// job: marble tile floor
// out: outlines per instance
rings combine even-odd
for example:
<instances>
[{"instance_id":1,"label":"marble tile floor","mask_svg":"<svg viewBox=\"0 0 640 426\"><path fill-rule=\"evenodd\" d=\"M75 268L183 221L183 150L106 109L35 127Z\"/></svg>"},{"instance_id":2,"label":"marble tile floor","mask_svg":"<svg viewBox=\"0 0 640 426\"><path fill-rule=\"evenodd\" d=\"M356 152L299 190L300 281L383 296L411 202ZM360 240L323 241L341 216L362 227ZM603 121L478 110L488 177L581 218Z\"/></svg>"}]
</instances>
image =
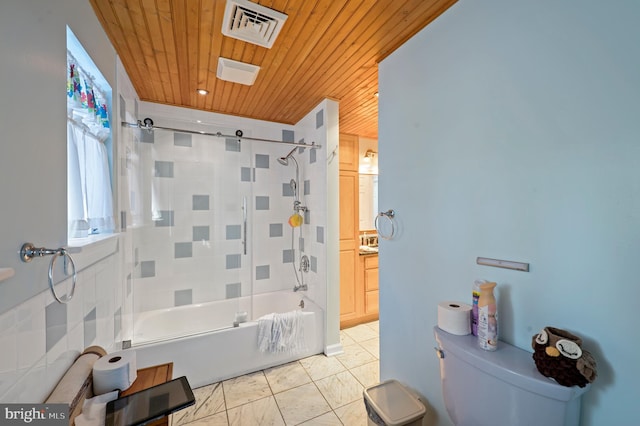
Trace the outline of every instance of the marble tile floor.
<instances>
[{"instance_id":1,"label":"marble tile floor","mask_svg":"<svg viewBox=\"0 0 640 426\"><path fill-rule=\"evenodd\" d=\"M282 426L286 425L327 426L338 425L367 426L367 416L363 401L363 390L379 382L379 334L378 321L345 329L340 332L344 353L333 357L318 355L195 389L196 404L173 415L172 426Z\"/></svg>"}]
</instances>

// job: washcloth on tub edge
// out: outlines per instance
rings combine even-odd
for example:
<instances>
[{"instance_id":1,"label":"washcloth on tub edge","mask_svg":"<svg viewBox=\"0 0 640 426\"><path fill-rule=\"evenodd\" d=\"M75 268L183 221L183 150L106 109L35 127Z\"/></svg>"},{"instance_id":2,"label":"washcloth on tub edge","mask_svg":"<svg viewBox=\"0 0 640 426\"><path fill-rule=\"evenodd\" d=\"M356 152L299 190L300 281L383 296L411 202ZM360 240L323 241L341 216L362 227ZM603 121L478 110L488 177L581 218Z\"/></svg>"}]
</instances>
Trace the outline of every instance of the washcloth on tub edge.
<instances>
[{"instance_id":1,"label":"washcloth on tub edge","mask_svg":"<svg viewBox=\"0 0 640 426\"><path fill-rule=\"evenodd\" d=\"M258 347L261 352L276 353L288 353L292 354L299 353L305 350L304 328L303 323L302 314L299 310L296 310L284 313L270 313L258 319Z\"/></svg>"}]
</instances>

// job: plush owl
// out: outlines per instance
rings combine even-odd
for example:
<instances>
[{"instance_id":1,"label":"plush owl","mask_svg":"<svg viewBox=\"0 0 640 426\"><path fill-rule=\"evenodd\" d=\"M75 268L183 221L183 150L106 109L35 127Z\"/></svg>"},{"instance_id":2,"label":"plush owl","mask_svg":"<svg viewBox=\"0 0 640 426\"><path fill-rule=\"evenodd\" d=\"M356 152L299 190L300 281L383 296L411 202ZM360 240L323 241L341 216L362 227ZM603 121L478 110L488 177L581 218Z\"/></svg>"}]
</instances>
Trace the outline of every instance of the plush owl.
<instances>
[{"instance_id":1,"label":"plush owl","mask_svg":"<svg viewBox=\"0 0 640 426\"><path fill-rule=\"evenodd\" d=\"M588 383L593 382L597 376L595 358L587 351L582 349L582 339L564 330L551 327L546 327L536 335L532 337L533 358L537 368L543 375L554 379L563 386L575 386L584 387Z\"/></svg>"}]
</instances>

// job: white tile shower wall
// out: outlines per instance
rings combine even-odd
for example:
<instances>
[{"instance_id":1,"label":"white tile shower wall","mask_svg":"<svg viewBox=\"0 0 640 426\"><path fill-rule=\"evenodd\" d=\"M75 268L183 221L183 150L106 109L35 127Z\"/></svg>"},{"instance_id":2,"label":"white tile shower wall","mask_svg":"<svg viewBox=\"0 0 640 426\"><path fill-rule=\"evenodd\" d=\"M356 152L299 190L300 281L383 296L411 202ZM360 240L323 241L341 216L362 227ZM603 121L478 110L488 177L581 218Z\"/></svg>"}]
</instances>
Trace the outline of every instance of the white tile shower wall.
<instances>
[{"instance_id":1,"label":"white tile shower wall","mask_svg":"<svg viewBox=\"0 0 640 426\"><path fill-rule=\"evenodd\" d=\"M286 192L289 182L295 175L293 163L283 167L276 160L291 149L279 144L241 142L204 136L155 131L153 136L145 136L138 148L141 160L155 174L141 191L148 207L155 210L160 223L150 223L137 230L134 239L134 251L143 265L137 264L134 276L134 312L169 307L187 302L196 303L216 299L293 288L295 279L290 261L291 229L286 221L293 210L293 194ZM282 140L302 141L322 138L322 130L316 129L318 110L309 113L309 126L289 126L141 102L141 117L152 117L156 125L233 134L238 127L248 136ZM326 174L304 169L321 168L325 163L312 161L311 149L296 155L300 166L300 192L306 187L324 191ZM240 255L242 248L240 237L242 214L239 208L242 196L246 196L251 218L248 229L253 266L245 269L247 258ZM324 255L309 252L317 243L317 225L303 225L302 243L317 271L318 260ZM309 212L315 223L323 219L324 211ZM203 128L194 123L197 118L214 126ZM309 205L309 195L303 195L303 203ZM295 248L299 248L300 242L296 231ZM322 181L312 184L315 175ZM324 192L318 192L316 197L323 198ZM220 206L222 199L232 200ZM234 267L242 263L242 272ZM325 208L322 203L316 203L319 209Z\"/></svg>"},{"instance_id":2,"label":"white tile shower wall","mask_svg":"<svg viewBox=\"0 0 640 426\"><path fill-rule=\"evenodd\" d=\"M114 322L114 329L122 334L115 336L118 342L132 339L133 331L133 293L132 289L135 266L137 259L134 249L134 235L133 231L142 222L142 200L133 195L137 193L143 178L137 174L140 155L137 149L140 132L120 125L117 141L117 153L119 160L115 162L118 166L118 189L116 195L118 202L120 225L120 233L119 260L121 271L117 287L116 311L118 314ZM135 123L137 119L138 96L119 58L116 63L117 73L119 116L120 121L128 123Z\"/></svg>"},{"instance_id":3,"label":"white tile shower wall","mask_svg":"<svg viewBox=\"0 0 640 426\"><path fill-rule=\"evenodd\" d=\"M323 147L317 150L308 149L300 156L305 162L305 172L301 179L302 190L307 192L304 196L305 203L309 210L308 222L303 226L306 252L310 258L310 271L307 276L309 284L308 296L324 309L326 309L327 281L327 262L325 238L327 230L327 165L326 161L329 156L327 148L328 130L326 124L326 101L323 101L300 121L296 126L296 132L308 144L315 142ZM297 141L301 141L298 136Z\"/></svg>"}]
</instances>

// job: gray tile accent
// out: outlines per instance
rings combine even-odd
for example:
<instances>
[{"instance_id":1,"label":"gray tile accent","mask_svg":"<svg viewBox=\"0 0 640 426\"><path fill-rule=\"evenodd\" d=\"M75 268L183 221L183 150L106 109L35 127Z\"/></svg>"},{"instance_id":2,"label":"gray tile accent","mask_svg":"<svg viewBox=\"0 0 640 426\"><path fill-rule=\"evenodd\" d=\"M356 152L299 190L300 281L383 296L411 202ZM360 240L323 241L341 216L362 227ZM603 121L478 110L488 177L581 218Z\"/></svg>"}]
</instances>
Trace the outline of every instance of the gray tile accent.
<instances>
[{"instance_id":1,"label":"gray tile accent","mask_svg":"<svg viewBox=\"0 0 640 426\"><path fill-rule=\"evenodd\" d=\"M226 299L237 298L241 296L241 283L234 283L230 284L226 284Z\"/></svg>"},{"instance_id":2,"label":"gray tile accent","mask_svg":"<svg viewBox=\"0 0 640 426\"><path fill-rule=\"evenodd\" d=\"M178 242L174 244L174 258L188 258L193 257L193 242Z\"/></svg>"},{"instance_id":3,"label":"gray tile accent","mask_svg":"<svg viewBox=\"0 0 640 426\"><path fill-rule=\"evenodd\" d=\"M176 290L174 293L174 306L178 306L189 305L193 303L192 300L193 300L192 293L192 289L186 289L184 290Z\"/></svg>"},{"instance_id":4,"label":"gray tile accent","mask_svg":"<svg viewBox=\"0 0 640 426\"><path fill-rule=\"evenodd\" d=\"M134 250L134 263L136 267L138 266L139 262L139 249L137 246Z\"/></svg>"},{"instance_id":5,"label":"gray tile accent","mask_svg":"<svg viewBox=\"0 0 640 426\"><path fill-rule=\"evenodd\" d=\"M228 138L226 139L225 140L225 149L226 151L235 152L240 152L241 150L241 143L239 143L237 139L234 139Z\"/></svg>"},{"instance_id":6,"label":"gray tile accent","mask_svg":"<svg viewBox=\"0 0 640 426\"><path fill-rule=\"evenodd\" d=\"M255 164L256 168L266 168L266 169L270 168L269 165L269 155L257 154L255 156Z\"/></svg>"},{"instance_id":7,"label":"gray tile accent","mask_svg":"<svg viewBox=\"0 0 640 426\"><path fill-rule=\"evenodd\" d=\"M251 182L252 180L252 168L246 167L241 167L241 181L244 182Z\"/></svg>"},{"instance_id":8,"label":"gray tile accent","mask_svg":"<svg viewBox=\"0 0 640 426\"><path fill-rule=\"evenodd\" d=\"M317 242L322 244L325 242L324 231L324 227L322 226L318 226L316 231L317 237Z\"/></svg>"},{"instance_id":9,"label":"gray tile accent","mask_svg":"<svg viewBox=\"0 0 640 426\"><path fill-rule=\"evenodd\" d=\"M142 261L140 264L140 268L141 278L144 278L155 277L155 261Z\"/></svg>"},{"instance_id":10,"label":"gray tile accent","mask_svg":"<svg viewBox=\"0 0 640 426\"><path fill-rule=\"evenodd\" d=\"M298 240L299 250L302 252L304 252L305 242L304 238L299 238Z\"/></svg>"},{"instance_id":11,"label":"gray tile accent","mask_svg":"<svg viewBox=\"0 0 640 426\"><path fill-rule=\"evenodd\" d=\"M303 185L303 194L306 195L310 195L310 180L304 180Z\"/></svg>"},{"instance_id":12,"label":"gray tile accent","mask_svg":"<svg viewBox=\"0 0 640 426\"><path fill-rule=\"evenodd\" d=\"M155 177L159 177L172 178L174 177L174 163L170 161L155 161L155 165L154 167L155 173Z\"/></svg>"},{"instance_id":13,"label":"gray tile accent","mask_svg":"<svg viewBox=\"0 0 640 426\"><path fill-rule=\"evenodd\" d=\"M172 210L160 210L155 213L159 214L159 219L154 221L155 226L158 227L174 226L174 211Z\"/></svg>"},{"instance_id":14,"label":"gray tile accent","mask_svg":"<svg viewBox=\"0 0 640 426\"><path fill-rule=\"evenodd\" d=\"M122 95L119 95L119 107L120 119L121 121L125 121L126 119L126 102Z\"/></svg>"},{"instance_id":15,"label":"gray tile accent","mask_svg":"<svg viewBox=\"0 0 640 426\"><path fill-rule=\"evenodd\" d=\"M192 209L195 210L209 210L209 195L193 195L192 200Z\"/></svg>"},{"instance_id":16,"label":"gray tile accent","mask_svg":"<svg viewBox=\"0 0 640 426\"><path fill-rule=\"evenodd\" d=\"M150 132L146 130L140 129L139 130L139 138L140 142L145 143L154 143L154 132L152 131Z\"/></svg>"},{"instance_id":17,"label":"gray tile accent","mask_svg":"<svg viewBox=\"0 0 640 426\"><path fill-rule=\"evenodd\" d=\"M121 211L120 214L120 227L121 231L125 231L127 227L127 212L125 211Z\"/></svg>"},{"instance_id":18,"label":"gray tile accent","mask_svg":"<svg viewBox=\"0 0 640 426\"><path fill-rule=\"evenodd\" d=\"M286 249L282 251L282 262L285 263L293 263L294 261L294 250L290 249Z\"/></svg>"},{"instance_id":19,"label":"gray tile accent","mask_svg":"<svg viewBox=\"0 0 640 426\"><path fill-rule=\"evenodd\" d=\"M132 274L128 274L126 279L127 289L127 295L128 297L131 293L132 289Z\"/></svg>"},{"instance_id":20,"label":"gray tile accent","mask_svg":"<svg viewBox=\"0 0 640 426\"><path fill-rule=\"evenodd\" d=\"M121 308L118 308L114 314L114 338L117 338L121 332L122 324L122 317ZM86 343L84 347L87 347Z\"/></svg>"},{"instance_id":21,"label":"gray tile accent","mask_svg":"<svg viewBox=\"0 0 640 426\"><path fill-rule=\"evenodd\" d=\"M311 164L315 163L317 158L316 159L317 155L316 153L317 149L310 149L309 158L310 158L310 162Z\"/></svg>"},{"instance_id":22,"label":"gray tile accent","mask_svg":"<svg viewBox=\"0 0 640 426\"><path fill-rule=\"evenodd\" d=\"M256 210L269 210L269 196L256 196L255 202Z\"/></svg>"},{"instance_id":23,"label":"gray tile accent","mask_svg":"<svg viewBox=\"0 0 640 426\"><path fill-rule=\"evenodd\" d=\"M311 220L310 216L311 214L310 210L306 210L305 212L304 210L304 224L311 224Z\"/></svg>"},{"instance_id":24,"label":"gray tile accent","mask_svg":"<svg viewBox=\"0 0 640 426\"><path fill-rule=\"evenodd\" d=\"M282 141L287 142L294 142L295 140L295 136L294 131L290 130L284 130L283 128L282 133Z\"/></svg>"},{"instance_id":25,"label":"gray tile accent","mask_svg":"<svg viewBox=\"0 0 640 426\"><path fill-rule=\"evenodd\" d=\"M94 307L84 318L84 348L91 346L94 341L95 341L97 334L96 308Z\"/></svg>"},{"instance_id":26,"label":"gray tile accent","mask_svg":"<svg viewBox=\"0 0 640 426\"><path fill-rule=\"evenodd\" d=\"M48 352L59 341L67 334L67 305L54 302L46 306L45 310L46 332L46 351Z\"/></svg>"},{"instance_id":27,"label":"gray tile accent","mask_svg":"<svg viewBox=\"0 0 640 426\"><path fill-rule=\"evenodd\" d=\"M322 109L316 113L316 128L319 128L323 126L324 122L324 110Z\"/></svg>"},{"instance_id":28,"label":"gray tile accent","mask_svg":"<svg viewBox=\"0 0 640 426\"><path fill-rule=\"evenodd\" d=\"M313 256L310 256L310 269L311 271L317 273L318 271L317 266L317 257Z\"/></svg>"},{"instance_id":29,"label":"gray tile accent","mask_svg":"<svg viewBox=\"0 0 640 426\"><path fill-rule=\"evenodd\" d=\"M226 240L234 240L241 239L241 225L227 225L226 228Z\"/></svg>"},{"instance_id":30,"label":"gray tile accent","mask_svg":"<svg viewBox=\"0 0 640 426\"><path fill-rule=\"evenodd\" d=\"M209 241L210 239L210 227L208 226L193 226L193 235L192 240L195 241Z\"/></svg>"},{"instance_id":31,"label":"gray tile accent","mask_svg":"<svg viewBox=\"0 0 640 426\"><path fill-rule=\"evenodd\" d=\"M136 191L131 190L129 194L130 208L130 210L134 211L137 209L136 198Z\"/></svg>"},{"instance_id":32,"label":"gray tile accent","mask_svg":"<svg viewBox=\"0 0 640 426\"><path fill-rule=\"evenodd\" d=\"M283 225L284 224L280 223L269 224L269 236L272 237L282 237L283 235Z\"/></svg>"},{"instance_id":33,"label":"gray tile accent","mask_svg":"<svg viewBox=\"0 0 640 426\"><path fill-rule=\"evenodd\" d=\"M293 197L294 195L293 189L291 187L290 183L283 183L282 186L282 195L286 197Z\"/></svg>"},{"instance_id":34,"label":"gray tile accent","mask_svg":"<svg viewBox=\"0 0 640 426\"><path fill-rule=\"evenodd\" d=\"M239 254L229 254L227 255L226 256L226 269L237 269L241 268L241 255Z\"/></svg>"},{"instance_id":35,"label":"gray tile accent","mask_svg":"<svg viewBox=\"0 0 640 426\"><path fill-rule=\"evenodd\" d=\"M177 146L188 147L192 147L192 136L191 134L179 133L174 133L174 145Z\"/></svg>"},{"instance_id":36,"label":"gray tile accent","mask_svg":"<svg viewBox=\"0 0 640 426\"><path fill-rule=\"evenodd\" d=\"M270 277L270 266L268 265L259 265L261 266L256 266L256 280L269 279Z\"/></svg>"}]
</instances>

